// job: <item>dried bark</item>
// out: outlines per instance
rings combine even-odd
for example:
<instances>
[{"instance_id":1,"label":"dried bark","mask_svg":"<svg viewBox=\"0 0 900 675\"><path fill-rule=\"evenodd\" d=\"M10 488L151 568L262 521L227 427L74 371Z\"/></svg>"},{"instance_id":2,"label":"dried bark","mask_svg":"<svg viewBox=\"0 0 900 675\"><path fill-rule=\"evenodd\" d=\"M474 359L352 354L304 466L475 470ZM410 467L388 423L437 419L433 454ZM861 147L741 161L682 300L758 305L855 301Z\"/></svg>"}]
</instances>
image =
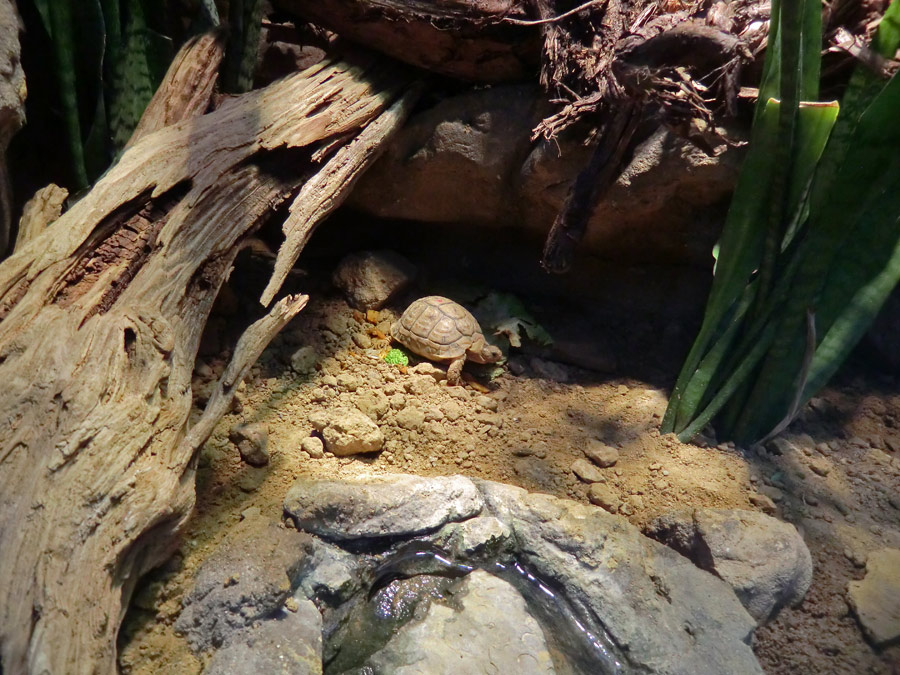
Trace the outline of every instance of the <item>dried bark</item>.
<instances>
[{"instance_id":1,"label":"dried bark","mask_svg":"<svg viewBox=\"0 0 900 675\"><path fill-rule=\"evenodd\" d=\"M276 7L333 30L341 36L409 64L434 72L472 82L495 82L531 79L537 71L541 47L540 32L532 26L516 23L528 17L523 4L517 0L275 0Z\"/></svg>"},{"instance_id":2,"label":"dried bark","mask_svg":"<svg viewBox=\"0 0 900 675\"><path fill-rule=\"evenodd\" d=\"M85 197L0 266L0 410L0 614L0 670L6 673L90 673L115 671L115 637L137 578L170 555L193 506L196 453L226 409L242 376L274 334L305 305L305 296L287 296L245 333L200 419L189 424L192 373L199 340L215 296L242 245L278 204L297 196L304 181L315 181L319 204L338 202L352 183L346 175L318 180L316 175L356 137L357 160L338 163L362 169L401 121L412 100L395 69L370 59L353 64L325 62L260 90L229 99L210 114L192 117L139 139ZM328 210L319 206L306 227Z\"/></svg>"}]
</instances>

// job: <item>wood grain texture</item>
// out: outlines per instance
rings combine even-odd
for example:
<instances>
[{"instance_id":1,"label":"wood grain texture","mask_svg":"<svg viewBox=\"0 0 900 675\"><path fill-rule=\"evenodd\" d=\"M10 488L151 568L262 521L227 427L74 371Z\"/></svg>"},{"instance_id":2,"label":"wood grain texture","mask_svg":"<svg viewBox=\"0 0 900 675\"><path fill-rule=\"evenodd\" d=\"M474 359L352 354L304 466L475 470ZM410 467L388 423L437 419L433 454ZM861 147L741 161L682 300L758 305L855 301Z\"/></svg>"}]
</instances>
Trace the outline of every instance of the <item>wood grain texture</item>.
<instances>
[{"instance_id":1,"label":"wood grain texture","mask_svg":"<svg viewBox=\"0 0 900 675\"><path fill-rule=\"evenodd\" d=\"M170 555L193 506L196 453L224 411L241 376L278 329L306 303L303 295L278 301L269 316L248 331L201 419L189 425L192 373L199 340L213 302L243 242L278 205L294 196L304 181L393 104L401 88L394 70L372 60L353 64L324 62L260 90L229 99L213 113L188 118L138 139L84 198L0 266L0 466L0 657L4 673L93 673L115 671L115 641L124 608L139 577ZM337 196L347 185L336 183Z\"/></svg>"}]
</instances>

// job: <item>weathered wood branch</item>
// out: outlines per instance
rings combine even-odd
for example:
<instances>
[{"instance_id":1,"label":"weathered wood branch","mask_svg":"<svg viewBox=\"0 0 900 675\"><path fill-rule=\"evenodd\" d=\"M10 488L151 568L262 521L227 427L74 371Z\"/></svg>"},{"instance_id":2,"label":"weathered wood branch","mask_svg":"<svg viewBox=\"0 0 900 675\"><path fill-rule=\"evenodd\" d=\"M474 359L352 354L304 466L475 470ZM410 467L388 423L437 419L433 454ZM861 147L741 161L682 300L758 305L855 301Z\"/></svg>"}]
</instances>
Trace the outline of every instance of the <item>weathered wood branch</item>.
<instances>
[{"instance_id":1,"label":"weathered wood branch","mask_svg":"<svg viewBox=\"0 0 900 675\"><path fill-rule=\"evenodd\" d=\"M303 305L303 297L284 300L246 335L199 424L190 431L191 375L200 337L213 301L243 241L333 155L393 106L403 86L395 68L371 60L354 64L324 62L263 89L226 100L218 110L171 125L139 139L83 199L0 266L0 446L0 662L4 673L87 673L115 671L115 635L137 578L170 555L193 505L195 454L222 413L240 377L271 336ZM331 183L336 200L348 184Z\"/></svg>"}]
</instances>

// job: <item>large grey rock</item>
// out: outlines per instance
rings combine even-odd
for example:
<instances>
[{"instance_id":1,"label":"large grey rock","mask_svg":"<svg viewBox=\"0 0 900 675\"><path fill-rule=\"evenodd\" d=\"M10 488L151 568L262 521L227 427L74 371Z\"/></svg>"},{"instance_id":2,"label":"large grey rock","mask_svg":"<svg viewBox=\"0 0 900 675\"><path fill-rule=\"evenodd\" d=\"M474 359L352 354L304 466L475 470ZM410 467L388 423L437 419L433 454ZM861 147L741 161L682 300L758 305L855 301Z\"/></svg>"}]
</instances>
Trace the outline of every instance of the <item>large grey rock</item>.
<instances>
[{"instance_id":1,"label":"large grey rock","mask_svg":"<svg viewBox=\"0 0 900 675\"><path fill-rule=\"evenodd\" d=\"M646 537L624 519L593 507L496 483L477 480L487 505L485 510L510 525L520 546L519 558L544 579L561 589L577 612L598 622L622 651L627 671L693 675L763 673L749 645L755 624L726 583L699 568L673 550Z\"/></svg>"},{"instance_id":2,"label":"large grey rock","mask_svg":"<svg viewBox=\"0 0 900 675\"><path fill-rule=\"evenodd\" d=\"M469 560L504 560L511 550L523 567L522 583L531 584L535 597L553 605L540 620L560 624L559 616L574 615L608 652L593 647L589 658L598 661L597 672L613 672L606 666L619 659L624 672L696 675L762 673L749 645L756 623L724 581L696 566L674 550L647 537L624 519L594 507L492 482L455 477L428 479L405 475L379 475L339 481L300 479L290 490L284 507L301 528L333 539L386 536L396 540L431 532L431 544ZM427 634L415 631L401 649L396 644L379 653L377 672L445 672L436 663L410 660L441 649L421 646L431 639L450 643L449 618L437 621ZM457 666L453 672L513 672L530 667L543 667L539 661L520 662L507 670L487 671ZM456 656L477 638L456 630ZM554 636L567 635L580 629L554 627ZM511 603L494 596L493 605L503 608ZM546 588L557 590L556 599L546 600ZM493 618L472 618L489 625ZM423 630L411 624L408 631ZM515 569L507 565L505 574Z\"/></svg>"},{"instance_id":3,"label":"large grey rock","mask_svg":"<svg viewBox=\"0 0 900 675\"><path fill-rule=\"evenodd\" d=\"M460 600L461 608L457 610L443 604L431 602L424 618L404 625L386 646L371 656L366 664L377 673L390 673L394 675L450 675L491 673L525 675L551 674L555 672L541 627L529 614L524 599L510 584L478 569L469 575L464 582Z\"/></svg>"},{"instance_id":4,"label":"large grey rock","mask_svg":"<svg viewBox=\"0 0 900 675\"><path fill-rule=\"evenodd\" d=\"M380 309L392 298L407 288L416 275L415 266L408 260L396 252L387 250L365 251L350 254L341 260L333 274L333 283L343 292L351 307L362 310Z\"/></svg>"},{"instance_id":5,"label":"large grey rock","mask_svg":"<svg viewBox=\"0 0 900 675\"><path fill-rule=\"evenodd\" d=\"M516 85L472 91L447 99L413 117L392 141L382 158L367 172L349 198L352 206L379 217L438 223L478 223L483 225L523 227L541 235L546 233L560 209L577 174L585 167L590 152L577 139L530 143L531 131L542 114L542 94L536 86ZM710 207L722 204L733 190L743 152L733 148L714 158L663 129L658 131L637 147L633 159L595 211L582 246L606 256L635 261L659 261L707 264L722 221L717 215L703 215Z\"/></svg>"},{"instance_id":6,"label":"large grey rock","mask_svg":"<svg viewBox=\"0 0 900 675\"><path fill-rule=\"evenodd\" d=\"M333 408L314 412L309 417L309 421L312 425L322 436L326 449L336 455L341 456L380 451L384 444L384 436L378 426L366 415L354 408Z\"/></svg>"},{"instance_id":7,"label":"large grey rock","mask_svg":"<svg viewBox=\"0 0 900 675\"><path fill-rule=\"evenodd\" d=\"M375 475L343 480L319 480L307 478L299 478L286 494L284 505L285 512L291 516L298 528L331 539L345 540L362 537L409 536L436 530L448 522L464 520L478 514L483 506L483 501L473 482L461 476L426 478L402 474Z\"/></svg>"},{"instance_id":8,"label":"large grey rock","mask_svg":"<svg viewBox=\"0 0 900 675\"><path fill-rule=\"evenodd\" d=\"M205 675L318 675L322 673L322 618L316 606L306 599L296 602L295 611L282 610L275 616L243 631L229 644L216 651L204 671Z\"/></svg>"},{"instance_id":9,"label":"large grey rock","mask_svg":"<svg viewBox=\"0 0 900 675\"><path fill-rule=\"evenodd\" d=\"M361 562L359 557L345 551L339 547L328 543L316 537L312 537L307 560L299 574L293 580L298 586L297 594L302 595L311 600L323 600L331 604L337 604L346 600L362 586L361 575Z\"/></svg>"},{"instance_id":10,"label":"large grey rock","mask_svg":"<svg viewBox=\"0 0 900 675\"><path fill-rule=\"evenodd\" d=\"M219 548L200 568L192 588L183 602L183 609L176 622L176 630L184 635L197 652L228 643L239 632L254 622L278 612L292 591L291 579L302 568L308 537L261 516L253 516L240 522L230 531L228 545Z\"/></svg>"},{"instance_id":11,"label":"large grey rock","mask_svg":"<svg viewBox=\"0 0 900 675\"><path fill-rule=\"evenodd\" d=\"M726 509L696 509L692 511L677 511L660 516L648 526L646 533L690 558L700 567L718 576L731 586L749 613L761 623L771 620L783 606L797 603L802 600L811 583L812 565L810 553L802 538L794 526L758 512Z\"/></svg>"},{"instance_id":12,"label":"large grey rock","mask_svg":"<svg viewBox=\"0 0 900 675\"><path fill-rule=\"evenodd\" d=\"M851 605L870 640L879 647L900 643L900 549L882 549L871 553L867 557L865 578L859 581L851 581L848 586L848 593Z\"/></svg>"}]
</instances>

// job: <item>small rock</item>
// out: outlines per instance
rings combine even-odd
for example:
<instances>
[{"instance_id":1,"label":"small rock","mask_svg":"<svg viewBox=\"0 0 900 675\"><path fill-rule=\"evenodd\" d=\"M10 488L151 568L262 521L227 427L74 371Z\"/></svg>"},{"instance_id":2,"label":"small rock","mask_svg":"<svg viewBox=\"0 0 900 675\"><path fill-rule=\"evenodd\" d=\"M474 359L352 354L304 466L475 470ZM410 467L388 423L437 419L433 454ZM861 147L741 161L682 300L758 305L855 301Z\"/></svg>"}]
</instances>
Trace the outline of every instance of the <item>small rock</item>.
<instances>
[{"instance_id":1,"label":"small rock","mask_svg":"<svg viewBox=\"0 0 900 675\"><path fill-rule=\"evenodd\" d=\"M499 405L497 400L488 396L483 395L476 397L475 402L480 406L492 412L497 411Z\"/></svg>"},{"instance_id":2,"label":"small rock","mask_svg":"<svg viewBox=\"0 0 900 675\"><path fill-rule=\"evenodd\" d=\"M623 396L628 394L629 390L628 386L627 386L623 384L617 387L617 392L618 394Z\"/></svg>"},{"instance_id":3,"label":"small rock","mask_svg":"<svg viewBox=\"0 0 900 675\"><path fill-rule=\"evenodd\" d=\"M265 466L269 461L269 453L267 448L268 432L264 423L253 423L247 424L241 423L232 427L229 433L229 438L237 447L243 461L252 466L258 467Z\"/></svg>"},{"instance_id":4,"label":"small rock","mask_svg":"<svg viewBox=\"0 0 900 675\"><path fill-rule=\"evenodd\" d=\"M314 347L308 345L299 348L291 354L290 359L291 368L297 373L302 375L313 372L318 359L318 355Z\"/></svg>"},{"instance_id":5,"label":"small rock","mask_svg":"<svg viewBox=\"0 0 900 675\"><path fill-rule=\"evenodd\" d=\"M309 421L322 436L326 449L336 455L341 456L380 451L384 443L384 435L375 423L367 416L355 408L336 408L332 409L316 411L309 416Z\"/></svg>"},{"instance_id":6,"label":"small rock","mask_svg":"<svg viewBox=\"0 0 900 675\"><path fill-rule=\"evenodd\" d=\"M602 468L608 468L614 466L617 462L619 457L619 453L617 449L597 441L593 441L585 450L586 456L597 465Z\"/></svg>"},{"instance_id":7,"label":"small rock","mask_svg":"<svg viewBox=\"0 0 900 675\"><path fill-rule=\"evenodd\" d=\"M510 358L507 364L509 371L515 376L522 376L526 371L526 367L522 360L518 358Z\"/></svg>"},{"instance_id":8,"label":"small rock","mask_svg":"<svg viewBox=\"0 0 900 675\"><path fill-rule=\"evenodd\" d=\"M501 427L503 422L502 416L492 413L481 413L475 416L476 421L489 426Z\"/></svg>"},{"instance_id":9,"label":"small rock","mask_svg":"<svg viewBox=\"0 0 900 675\"><path fill-rule=\"evenodd\" d=\"M202 379L210 379L215 375L212 369L207 363L202 361L198 361L195 367L194 372Z\"/></svg>"},{"instance_id":10,"label":"small rock","mask_svg":"<svg viewBox=\"0 0 900 675\"><path fill-rule=\"evenodd\" d=\"M408 406L397 412L394 418L395 423L401 428L411 431L420 430L424 424L425 420L425 412L420 408L416 406Z\"/></svg>"},{"instance_id":11,"label":"small rock","mask_svg":"<svg viewBox=\"0 0 900 675\"><path fill-rule=\"evenodd\" d=\"M767 495L756 493L752 493L749 497L750 503L759 508L764 512L770 515L775 513L777 509L775 503Z\"/></svg>"},{"instance_id":12,"label":"small rock","mask_svg":"<svg viewBox=\"0 0 900 675\"><path fill-rule=\"evenodd\" d=\"M425 361L408 370L415 374L431 377L434 381L439 382L447 379L446 371L436 366L430 362Z\"/></svg>"},{"instance_id":13,"label":"small rock","mask_svg":"<svg viewBox=\"0 0 900 675\"><path fill-rule=\"evenodd\" d=\"M379 309L410 285L416 274L415 266L395 251L381 250L360 252L348 255L339 263L333 275L333 283L343 292L351 306L360 310Z\"/></svg>"},{"instance_id":14,"label":"small rock","mask_svg":"<svg viewBox=\"0 0 900 675\"><path fill-rule=\"evenodd\" d=\"M444 401L439 407L449 421L453 422L460 418L463 413L462 408L459 403L453 400Z\"/></svg>"},{"instance_id":15,"label":"small rock","mask_svg":"<svg viewBox=\"0 0 900 675\"><path fill-rule=\"evenodd\" d=\"M589 501L611 513L615 514L618 510L621 503L615 491L610 487L601 483L594 483L589 487L588 497Z\"/></svg>"},{"instance_id":16,"label":"small rock","mask_svg":"<svg viewBox=\"0 0 900 675\"><path fill-rule=\"evenodd\" d=\"M359 386L359 378L354 374L346 372L342 372L337 377L337 386L342 389L352 392L356 390Z\"/></svg>"},{"instance_id":17,"label":"small rock","mask_svg":"<svg viewBox=\"0 0 900 675\"><path fill-rule=\"evenodd\" d=\"M787 439L779 437L771 440L765 446L769 452L775 455L780 455L791 456L799 451L797 447Z\"/></svg>"},{"instance_id":18,"label":"small rock","mask_svg":"<svg viewBox=\"0 0 900 675\"><path fill-rule=\"evenodd\" d=\"M360 348L364 350L372 348L372 338L365 333L361 332L357 332L352 335L353 342Z\"/></svg>"},{"instance_id":19,"label":"small rock","mask_svg":"<svg viewBox=\"0 0 900 675\"><path fill-rule=\"evenodd\" d=\"M597 467L586 460L582 458L575 461L570 468L572 472L582 480L586 482L593 483L605 481L605 476Z\"/></svg>"},{"instance_id":20,"label":"small rock","mask_svg":"<svg viewBox=\"0 0 900 675\"><path fill-rule=\"evenodd\" d=\"M825 458L815 458L810 460L809 467L813 473L823 477L827 476L831 470L831 465Z\"/></svg>"},{"instance_id":21,"label":"small rock","mask_svg":"<svg viewBox=\"0 0 900 675\"><path fill-rule=\"evenodd\" d=\"M562 383L568 382L569 378L569 373L567 368L560 364L542 359L536 358L532 358L529 363L533 371L541 378Z\"/></svg>"},{"instance_id":22,"label":"small rock","mask_svg":"<svg viewBox=\"0 0 900 675\"><path fill-rule=\"evenodd\" d=\"M324 457L324 443L318 436L310 436L305 438L301 442L301 449L307 453L312 459L319 459Z\"/></svg>"},{"instance_id":23,"label":"small rock","mask_svg":"<svg viewBox=\"0 0 900 675\"><path fill-rule=\"evenodd\" d=\"M444 419L445 415L438 407L432 406L424 409L424 417L426 422L436 421L440 421Z\"/></svg>"},{"instance_id":24,"label":"small rock","mask_svg":"<svg viewBox=\"0 0 900 675\"><path fill-rule=\"evenodd\" d=\"M406 396L401 393L397 393L392 395L389 399L389 403L390 407L394 410L400 410L404 408L406 404Z\"/></svg>"},{"instance_id":25,"label":"small rock","mask_svg":"<svg viewBox=\"0 0 900 675\"><path fill-rule=\"evenodd\" d=\"M263 482L267 476L267 472L264 468L247 467L244 472L237 481L237 486L241 491L249 493L255 491Z\"/></svg>"},{"instance_id":26,"label":"small rock","mask_svg":"<svg viewBox=\"0 0 900 675\"><path fill-rule=\"evenodd\" d=\"M390 402L387 396L382 392L378 390L367 390L355 399L356 407L374 421L379 419L385 415L390 407Z\"/></svg>"},{"instance_id":27,"label":"small rock","mask_svg":"<svg viewBox=\"0 0 900 675\"><path fill-rule=\"evenodd\" d=\"M851 606L859 619L867 636L877 646L888 646L900 640L900 549L886 548L870 553L866 564L866 576L860 581L851 581L848 585L848 593Z\"/></svg>"}]
</instances>

